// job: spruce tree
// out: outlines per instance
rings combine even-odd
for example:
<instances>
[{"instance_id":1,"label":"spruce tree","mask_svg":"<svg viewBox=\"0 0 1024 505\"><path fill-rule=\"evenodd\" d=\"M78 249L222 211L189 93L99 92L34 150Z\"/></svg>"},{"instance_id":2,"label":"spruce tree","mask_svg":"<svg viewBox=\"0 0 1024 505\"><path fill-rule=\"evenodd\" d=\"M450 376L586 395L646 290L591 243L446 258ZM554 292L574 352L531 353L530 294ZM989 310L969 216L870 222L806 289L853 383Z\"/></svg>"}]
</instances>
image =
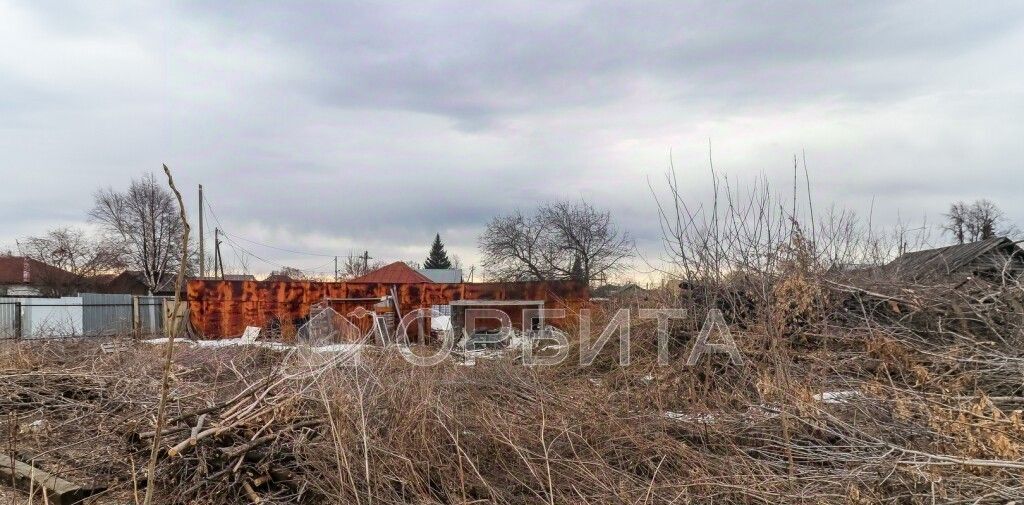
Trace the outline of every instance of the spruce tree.
<instances>
[{"instance_id":1,"label":"spruce tree","mask_svg":"<svg viewBox=\"0 0 1024 505\"><path fill-rule=\"evenodd\" d=\"M428 256L423 265L424 269L449 269L453 267L448 257L441 240L439 234L437 234L431 248Z\"/></svg>"}]
</instances>

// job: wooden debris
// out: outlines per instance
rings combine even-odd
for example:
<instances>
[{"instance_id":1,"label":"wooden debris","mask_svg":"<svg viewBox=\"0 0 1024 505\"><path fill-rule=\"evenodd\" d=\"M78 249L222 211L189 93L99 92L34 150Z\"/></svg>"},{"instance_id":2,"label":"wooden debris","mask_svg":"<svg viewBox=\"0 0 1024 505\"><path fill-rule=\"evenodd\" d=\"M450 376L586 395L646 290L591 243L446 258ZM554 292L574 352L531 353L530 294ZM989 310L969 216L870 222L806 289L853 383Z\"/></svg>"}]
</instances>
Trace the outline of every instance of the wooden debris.
<instances>
[{"instance_id":1,"label":"wooden debris","mask_svg":"<svg viewBox=\"0 0 1024 505\"><path fill-rule=\"evenodd\" d=\"M72 483L48 472L18 460L12 456L0 453L0 482L7 484L13 482L19 488L30 493L34 492L45 497L52 505L69 505L79 503L95 493L102 490L98 488L86 488Z\"/></svg>"}]
</instances>

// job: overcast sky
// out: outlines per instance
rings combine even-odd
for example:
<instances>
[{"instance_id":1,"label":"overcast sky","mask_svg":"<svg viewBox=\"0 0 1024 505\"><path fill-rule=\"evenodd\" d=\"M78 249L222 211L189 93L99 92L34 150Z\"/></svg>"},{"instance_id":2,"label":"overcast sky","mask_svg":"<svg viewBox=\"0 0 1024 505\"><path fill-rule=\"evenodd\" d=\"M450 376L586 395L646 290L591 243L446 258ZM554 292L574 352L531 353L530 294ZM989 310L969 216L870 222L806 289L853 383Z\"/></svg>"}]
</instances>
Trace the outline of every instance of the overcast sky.
<instances>
[{"instance_id":1,"label":"overcast sky","mask_svg":"<svg viewBox=\"0 0 1024 505\"><path fill-rule=\"evenodd\" d=\"M681 179L696 201L708 197L708 141L717 169L743 181L764 174L785 188L794 156L805 150L816 206L838 205L866 213L874 197L874 222L937 220L953 200L987 197L1024 224L1024 5L1018 1L952 2L550 2L339 2L66 2L0 0L0 206L4 214L0 246L56 226L85 223L96 187L125 187L130 179L169 164L195 210L194 187L201 182L222 227L237 237L291 250L329 256L367 250L377 258L422 260L436 231L468 265L477 261L476 238L491 216L546 201L581 197L610 210L646 255L657 256L659 231L648 179L659 181L673 158ZM333 269L330 258L271 249L239 240L238 244L263 259L249 259L249 269L263 274L282 264L324 271ZM224 251L229 270L238 266L233 250Z\"/></svg>"}]
</instances>

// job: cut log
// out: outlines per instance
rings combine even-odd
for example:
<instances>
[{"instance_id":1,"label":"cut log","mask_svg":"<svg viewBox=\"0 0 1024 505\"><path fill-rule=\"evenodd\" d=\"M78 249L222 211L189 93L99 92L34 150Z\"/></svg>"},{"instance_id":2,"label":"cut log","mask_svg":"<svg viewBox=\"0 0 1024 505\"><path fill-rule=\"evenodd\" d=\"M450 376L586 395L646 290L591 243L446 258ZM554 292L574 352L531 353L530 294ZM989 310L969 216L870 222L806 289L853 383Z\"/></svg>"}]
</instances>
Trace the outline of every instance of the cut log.
<instances>
[{"instance_id":1,"label":"cut log","mask_svg":"<svg viewBox=\"0 0 1024 505\"><path fill-rule=\"evenodd\" d=\"M49 503L56 505L68 505L80 503L93 494L102 490L101 488L79 486L43 470L18 460L11 456L0 453L0 482L7 484L13 482L18 488L27 492L34 488L38 494L42 495L44 489Z\"/></svg>"}]
</instances>

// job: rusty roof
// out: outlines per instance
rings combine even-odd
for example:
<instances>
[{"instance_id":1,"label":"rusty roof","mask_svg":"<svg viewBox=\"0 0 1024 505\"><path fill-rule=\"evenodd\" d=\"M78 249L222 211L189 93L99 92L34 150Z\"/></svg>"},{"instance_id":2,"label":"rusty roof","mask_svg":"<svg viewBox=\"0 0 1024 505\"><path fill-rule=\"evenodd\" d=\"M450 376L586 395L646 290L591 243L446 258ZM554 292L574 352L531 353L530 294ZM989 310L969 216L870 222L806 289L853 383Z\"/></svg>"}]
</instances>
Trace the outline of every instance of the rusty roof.
<instances>
[{"instance_id":1,"label":"rusty roof","mask_svg":"<svg viewBox=\"0 0 1024 505\"><path fill-rule=\"evenodd\" d=\"M16 256L0 256L0 284L36 284L50 282L68 282L76 278L73 274L64 270L28 257Z\"/></svg>"},{"instance_id":2,"label":"rusty roof","mask_svg":"<svg viewBox=\"0 0 1024 505\"><path fill-rule=\"evenodd\" d=\"M403 262L399 261L384 266L378 269L351 280L350 282L357 283L409 284L426 283L432 283L433 281L415 270Z\"/></svg>"}]
</instances>

